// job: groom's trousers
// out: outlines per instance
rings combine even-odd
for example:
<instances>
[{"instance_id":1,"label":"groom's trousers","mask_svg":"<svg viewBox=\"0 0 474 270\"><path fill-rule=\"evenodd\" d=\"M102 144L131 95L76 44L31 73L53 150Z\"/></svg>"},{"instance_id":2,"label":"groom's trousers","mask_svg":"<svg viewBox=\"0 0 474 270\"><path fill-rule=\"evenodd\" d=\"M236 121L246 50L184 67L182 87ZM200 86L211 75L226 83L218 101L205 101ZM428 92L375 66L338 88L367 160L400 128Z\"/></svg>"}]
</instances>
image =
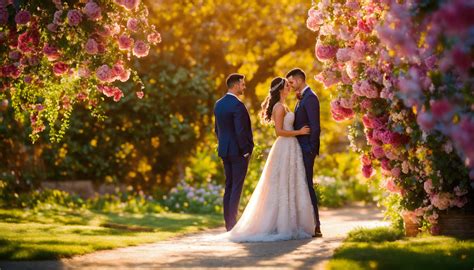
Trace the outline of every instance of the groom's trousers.
<instances>
[{"instance_id":1,"label":"groom's trousers","mask_svg":"<svg viewBox=\"0 0 474 270\"><path fill-rule=\"evenodd\" d=\"M313 207L314 212L315 224L317 226L321 225L320 224L318 205L318 201L313 185L313 174L314 162L316 155L309 153L307 153L303 152L303 158L306 175L306 178L311 200Z\"/></svg>"},{"instance_id":2,"label":"groom's trousers","mask_svg":"<svg viewBox=\"0 0 474 270\"><path fill-rule=\"evenodd\" d=\"M247 172L250 156L246 158L239 156L228 156L222 158L224 166L226 179L225 187L224 200L224 213L225 225L228 232L234 227L237 222L237 217L240 199L243 187L244 180Z\"/></svg>"}]
</instances>

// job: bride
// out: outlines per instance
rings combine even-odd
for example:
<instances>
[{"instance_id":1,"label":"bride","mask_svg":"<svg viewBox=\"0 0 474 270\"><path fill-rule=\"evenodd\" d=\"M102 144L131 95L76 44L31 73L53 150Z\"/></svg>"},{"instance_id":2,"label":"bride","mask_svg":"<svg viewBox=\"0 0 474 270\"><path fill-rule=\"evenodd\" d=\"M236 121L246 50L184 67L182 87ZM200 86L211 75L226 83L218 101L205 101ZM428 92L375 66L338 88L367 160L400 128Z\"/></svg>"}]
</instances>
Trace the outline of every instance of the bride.
<instances>
[{"instance_id":1,"label":"bride","mask_svg":"<svg viewBox=\"0 0 474 270\"><path fill-rule=\"evenodd\" d=\"M285 102L286 98L290 92L289 82L285 78L277 77L271 81L270 93L262 104L261 119L268 124L274 122L277 138L272 147L258 183L240 219L232 230L227 233L228 240L238 242L246 242L269 241L310 238L315 227L313 210L306 180L305 171L301 149L295 136L307 134L311 131L306 126L298 130L293 130L294 113L289 110Z\"/></svg>"}]
</instances>

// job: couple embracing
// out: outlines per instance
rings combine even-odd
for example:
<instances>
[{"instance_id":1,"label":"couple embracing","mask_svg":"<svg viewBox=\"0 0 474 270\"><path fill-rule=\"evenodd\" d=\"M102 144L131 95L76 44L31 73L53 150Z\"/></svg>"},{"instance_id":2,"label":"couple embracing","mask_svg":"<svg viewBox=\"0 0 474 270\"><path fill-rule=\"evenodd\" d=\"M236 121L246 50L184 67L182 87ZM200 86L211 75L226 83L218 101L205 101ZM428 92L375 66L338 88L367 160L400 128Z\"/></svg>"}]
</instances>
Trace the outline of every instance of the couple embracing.
<instances>
[{"instance_id":1,"label":"couple embracing","mask_svg":"<svg viewBox=\"0 0 474 270\"><path fill-rule=\"evenodd\" d=\"M225 172L224 215L227 232L225 237L232 241L241 242L273 241L317 237L321 236L317 197L312 183L314 160L319 153L320 137L320 113L318 96L306 85L306 76L303 70L296 68L287 73L286 78L278 77L272 80L267 98L262 104L261 119L266 123L273 123L277 137L271 149L259 181L240 219L237 221L238 208L243 186L254 144L249 114L244 104L240 101L239 96L243 95L245 88L245 76L238 74L230 74L226 81L228 90L227 94L216 102L214 111L215 117L215 131L218 138L218 154L223 161ZM296 93L298 101L294 113L286 106L286 99L292 90Z\"/></svg>"}]
</instances>

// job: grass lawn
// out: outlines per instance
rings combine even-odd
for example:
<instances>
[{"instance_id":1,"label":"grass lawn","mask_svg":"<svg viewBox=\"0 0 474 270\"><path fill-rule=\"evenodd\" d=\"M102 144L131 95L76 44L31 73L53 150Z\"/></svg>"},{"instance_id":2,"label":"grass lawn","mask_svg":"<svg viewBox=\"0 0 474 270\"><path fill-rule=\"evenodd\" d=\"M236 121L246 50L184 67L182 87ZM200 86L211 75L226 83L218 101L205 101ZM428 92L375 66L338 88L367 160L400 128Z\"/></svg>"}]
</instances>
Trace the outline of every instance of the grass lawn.
<instances>
[{"instance_id":1,"label":"grass lawn","mask_svg":"<svg viewBox=\"0 0 474 270\"><path fill-rule=\"evenodd\" d=\"M341 247L337 249L333 257L330 261L327 269L336 270L349 269L353 270L362 269L428 269L432 270L437 269L465 269L470 270L474 269L474 240L462 240L450 237L438 236L428 236L426 235L413 238L404 238L400 232L386 228L377 228L373 229L359 229L351 232Z\"/></svg>"},{"instance_id":2,"label":"grass lawn","mask_svg":"<svg viewBox=\"0 0 474 270\"><path fill-rule=\"evenodd\" d=\"M55 209L38 211L19 209L0 209L0 260L25 260L54 259L93 252L97 250L109 249L159 241L182 234L195 232L222 225L224 219L219 215L201 215L166 213L154 214L119 214L95 212L88 210L69 210L65 209L59 210Z\"/></svg>"}]
</instances>

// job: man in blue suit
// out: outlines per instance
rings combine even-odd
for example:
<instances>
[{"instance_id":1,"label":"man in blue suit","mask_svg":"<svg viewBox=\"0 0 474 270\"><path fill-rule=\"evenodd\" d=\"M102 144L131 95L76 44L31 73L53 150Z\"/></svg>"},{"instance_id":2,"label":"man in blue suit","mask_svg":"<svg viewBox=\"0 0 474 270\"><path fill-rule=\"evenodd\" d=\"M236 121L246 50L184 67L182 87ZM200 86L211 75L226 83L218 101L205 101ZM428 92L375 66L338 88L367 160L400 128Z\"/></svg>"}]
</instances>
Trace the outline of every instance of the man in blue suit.
<instances>
[{"instance_id":1,"label":"man in blue suit","mask_svg":"<svg viewBox=\"0 0 474 270\"><path fill-rule=\"evenodd\" d=\"M306 83L306 76L303 70L296 68L288 72L286 76L291 87L296 93L298 100L295 110L295 114L294 129L297 130L305 126L310 126L310 134L297 136L297 138L302 150L307 183L313 207L315 220L315 232L313 237L322 237L322 232L321 234L317 197L313 185L313 170L315 157L319 155L320 141L320 111L319 100L317 96Z\"/></svg>"},{"instance_id":2,"label":"man in blue suit","mask_svg":"<svg viewBox=\"0 0 474 270\"><path fill-rule=\"evenodd\" d=\"M225 185L224 202L224 218L227 231L231 230L237 222L238 209L244 181L247 171L250 158L254 145L250 119L248 112L245 106L238 97L244 94L245 86L245 76L240 74L230 74L226 81L228 91L225 96L220 99L216 102L214 110L215 120L215 130L218 140L218 154L221 158L224 165L226 181Z\"/></svg>"}]
</instances>

